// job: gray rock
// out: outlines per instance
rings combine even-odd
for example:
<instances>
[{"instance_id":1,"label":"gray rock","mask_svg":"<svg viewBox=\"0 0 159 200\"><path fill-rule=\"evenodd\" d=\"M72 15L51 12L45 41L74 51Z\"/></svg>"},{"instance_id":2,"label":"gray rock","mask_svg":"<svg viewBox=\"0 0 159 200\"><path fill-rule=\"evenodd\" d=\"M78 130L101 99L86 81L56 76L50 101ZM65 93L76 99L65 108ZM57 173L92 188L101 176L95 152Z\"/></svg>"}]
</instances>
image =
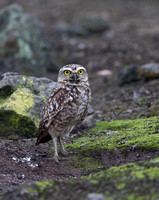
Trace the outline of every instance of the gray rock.
<instances>
[{"instance_id":1,"label":"gray rock","mask_svg":"<svg viewBox=\"0 0 159 200\"><path fill-rule=\"evenodd\" d=\"M159 64L157 63L151 63L149 64L145 64L140 66L132 65L127 67L120 71L118 75L118 79L119 85L123 85L127 83L134 82L132 81L147 80L145 81L149 80L159 78Z\"/></svg>"},{"instance_id":2,"label":"gray rock","mask_svg":"<svg viewBox=\"0 0 159 200\"><path fill-rule=\"evenodd\" d=\"M59 36L65 35L72 36L70 37L75 36L83 36L83 37L88 35L88 31L84 28L78 24L76 23L69 24L61 23L58 25L57 26L56 31Z\"/></svg>"},{"instance_id":3,"label":"gray rock","mask_svg":"<svg viewBox=\"0 0 159 200\"><path fill-rule=\"evenodd\" d=\"M99 17L85 17L85 18L78 20L77 19L72 21L70 24L66 24L65 22L62 22L57 25L56 30L57 34L61 36L63 35L74 36L80 36L84 37L89 35L93 33L100 33L106 31L110 28L110 25L108 21Z\"/></svg>"},{"instance_id":4,"label":"gray rock","mask_svg":"<svg viewBox=\"0 0 159 200\"><path fill-rule=\"evenodd\" d=\"M110 23L106 20L99 17L88 17L84 18L81 22L82 27L83 27L88 31L91 33L96 33L103 32L109 29L110 27Z\"/></svg>"},{"instance_id":5,"label":"gray rock","mask_svg":"<svg viewBox=\"0 0 159 200\"><path fill-rule=\"evenodd\" d=\"M105 200L105 198L103 194L91 193L89 194L88 195L86 199L87 200Z\"/></svg>"},{"instance_id":6,"label":"gray rock","mask_svg":"<svg viewBox=\"0 0 159 200\"><path fill-rule=\"evenodd\" d=\"M131 82L140 80L140 77L138 77L138 73L137 72L139 68L139 66L134 65L130 65L132 66L129 66L120 71L118 75L118 81L120 86L125 85L123 84L129 83Z\"/></svg>"},{"instance_id":7,"label":"gray rock","mask_svg":"<svg viewBox=\"0 0 159 200\"><path fill-rule=\"evenodd\" d=\"M20 5L16 4L12 4L4 8L0 9L0 58L1 72L3 73L7 71L17 71L27 75L33 75L33 74L37 76L44 75L47 67L54 67L54 65L51 61L49 54L49 46L44 37L44 26L38 21L34 18L25 13L24 13L23 9Z\"/></svg>"},{"instance_id":8,"label":"gray rock","mask_svg":"<svg viewBox=\"0 0 159 200\"><path fill-rule=\"evenodd\" d=\"M150 64L145 64L141 66L140 67L138 71L138 73L145 77L145 79L149 80L150 79L159 78L159 63L148 63Z\"/></svg>"}]
</instances>

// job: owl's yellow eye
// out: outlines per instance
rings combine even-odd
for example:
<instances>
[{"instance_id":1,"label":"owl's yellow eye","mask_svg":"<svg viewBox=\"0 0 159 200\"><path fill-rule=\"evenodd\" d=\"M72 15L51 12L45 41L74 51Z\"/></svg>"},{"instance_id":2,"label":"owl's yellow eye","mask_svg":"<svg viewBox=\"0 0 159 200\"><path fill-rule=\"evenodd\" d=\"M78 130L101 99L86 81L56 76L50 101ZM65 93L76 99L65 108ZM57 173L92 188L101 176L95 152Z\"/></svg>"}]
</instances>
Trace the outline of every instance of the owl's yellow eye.
<instances>
[{"instance_id":1,"label":"owl's yellow eye","mask_svg":"<svg viewBox=\"0 0 159 200\"><path fill-rule=\"evenodd\" d=\"M84 73L84 69L83 71L82 69L78 71L78 74L82 75Z\"/></svg>"},{"instance_id":2,"label":"owl's yellow eye","mask_svg":"<svg viewBox=\"0 0 159 200\"><path fill-rule=\"evenodd\" d=\"M69 70L65 70L64 73L65 75L69 75L71 72Z\"/></svg>"}]
</instances>

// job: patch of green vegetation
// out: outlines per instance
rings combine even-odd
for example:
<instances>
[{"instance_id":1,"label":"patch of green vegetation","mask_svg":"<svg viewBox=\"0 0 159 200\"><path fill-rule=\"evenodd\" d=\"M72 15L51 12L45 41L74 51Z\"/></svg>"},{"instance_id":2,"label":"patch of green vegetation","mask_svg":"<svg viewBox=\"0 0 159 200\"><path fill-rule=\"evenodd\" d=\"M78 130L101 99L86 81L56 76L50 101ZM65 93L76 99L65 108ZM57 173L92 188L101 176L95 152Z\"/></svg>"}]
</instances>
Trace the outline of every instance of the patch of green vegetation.
<instances>
[{"instance_id":1,"label":"patch of green vegetation","mask_svg":"<svg viewBox=\"0 0 159 200\"><path fill-rule=\"evenodd\" d=\"M144 162L140 162L137 164L133 163L122 165L118 167L113 167L101 172L99 172L93 175L89 175L88 177L83 177L83 181L88 179L93 183L99 184L98 185L98 186L107 188L108 192L109 190L110 192L112 187L114 192L109 194L114 200L117 196L118 193L118 199L153 199L152 196L155 199L159 197L158 189L157 185L159 182L159 158L150 161Z\"/></svg>"},{"instance_id":2,"label":"patch of green vegetation","mask_svg":"<svg viewBox=\"0 0 159 200\"><path fill-rule=\"evenodd\" d=\"M39 190L41 191L39 192L43 192L47 187L53 187L54 183L55 182L47 180L43 182L36 182L36 186L37 185Z\"/></svg>"},{"instance_id":3,"label":"patch of green vegetation","mask_svg":"<svg viewBox=\"0 0 159 200\"><path fill-rule=\"evenodd\" d=\"M28 138L35 136L37 133L37 129L34 124L28 117L21 115L20 115L13 111L1 110L0 111L0 135L3 136L8 137L8 139L14 139L18 137L16 136Z\"/></svg>"},{"instance_id":4,"label":"patch of green vegetation","mask_svg":"<svg viewBox=\"0 0 159 200\"><path fill-rule=\"evenodd\" d=\"M117 148L121 148L124 150L128 147L136 148L141 150L142 149L150 150L151 149L159 149L159 135L158 131L159 127L159 117L157 116L158 117L153 117L144 119L126 120L119 120L108 122L105 121L97 123L95 127L91 129L87 135L78 139L71 144L66 145L72 150L75 151L77 150L82 153L87 152L87 153L93 150L97 151L100 150L112 150L112 151Z\"/></svg>"},{"instance_id":5,"label":"patch of green vegetation","mask_svg":"<svg viewBox=\"0 0 159 200\"><path fill-rule=\"evenodd\" d=\"M135 163L125 164L118 167L113 167L89 176L84 176L79 179L72 178L63 180L55 180L53 181L49 180L41 182L37 182L23 186L21 189L15 189L8 193L9 198L13 193L19 197L23 198L32 200L59 199L69 199L74 200L78 199L81 200L86 199L87 195L91 193L99 193L104 195L105 199L114 200L114 199L123 200L135 200L133 199L142 200L159 199L158 184L159 186L159 158L154 159L154 160ZM6 193L5 197L7 197L7 193Z\"/></svg>"},{"instance_id":6,"label":"patch of green vegetation","mask_svg":"<svg viewBox=\"0 0 159 200\"><path fill-rule=\"evenodd\" d=\"M9 99L8 99L3 103L0 104L0 109L5 109L6 107L10 109L11 110L16 111L16 113L17 113L24 116L28 116L29 112L28 111L33 108L34 102L34 96L29 89L20 89L18 90L17 90L11 95Z\"/></svg>"},{"instance_id":7,"label":"patch of green vegetation","mask_svg":"<svg viewBox=\"0 0 159 200\"><path fill-rule=\"evenodd\" d=\"M7 137L9 138L7 139L11 140L15 140L15 141L19 139L19 136L17 135L11 135Z\"/></svg>"},{"instance_id":8,"label":"patch of green vegetation","mask_svg":"<svg viewBox=\"0 0 159 200\"><path fill-rule=\"evenodd\" d=\"M37 196L38 195L38 191L37 190L30 187L31 188L26 188L28 189L24 192L29 193L30 196Z\"/></svg>"},{"instance_id":9,"label":"patch of green vegetation","mask_svg":"<svg viewBox=\"0 0 159 200\"><path fill-rule=\"evenodd\" d=\"M14 91L11 86L6 86L0 89L0 103L4 103L5 102L8 97L9 99L9 97Z\"/></svg>"},{"instance_id":10,"label":"patch of green vegetation","mask_svg":"<svg viewBox=\"0 0 159 200\"><path fill-rule=\"evenodd\" d=\"M9 92L10 97L2 95L3 99L4 100L0 102L0 135L3 136L9 136L9 140L12 136L17 135L27 137L27 138L35 136L37 134L38 120L34 115L32 112L33 111L34 101L34 94L32 94L30 90L25 88L21 88L15 91L11 94L11 90L9 90L10 88L6 91L10 91Z\"/></svg>"},{"instance_id":11,"label":"patch of green vegetation","mask_svg":"<svg viewBox=\"0 0 159 200\"><path fill-rule=\"evenodd\" d=\"M72 156L68 159L72 162L69 164L69 168L71 169L74 168L81 168L81 175L85 175L90 173L99 171L100 170L105 168L103 164L99 163L98 161L91 157L81 156L76 155Z\"/></svg>"},{"instance_id":12,"label":"patch of green vegetation","mask_svg":"<svg viewBox=\"0 0 159 200\"><path fill-rule=\"evenodd\" d=\"M148 98L146 97L140 97L135 100L136 101L139 103L143 103L148 101Z\"/></svg>"}]
</instances>

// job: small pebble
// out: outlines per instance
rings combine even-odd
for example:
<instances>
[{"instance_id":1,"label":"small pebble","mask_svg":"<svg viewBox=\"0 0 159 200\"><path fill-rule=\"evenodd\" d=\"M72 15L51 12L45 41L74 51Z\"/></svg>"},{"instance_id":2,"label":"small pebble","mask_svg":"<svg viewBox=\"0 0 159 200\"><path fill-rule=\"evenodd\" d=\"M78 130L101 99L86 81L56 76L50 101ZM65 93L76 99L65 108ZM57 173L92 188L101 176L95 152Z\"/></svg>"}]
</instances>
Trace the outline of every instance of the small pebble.
<instances>
[{"instance_id":1,"label":"small pebble","mask_svg":"<svg viewBox=\"0 0 159 200\"><path fill-rule=\"evenodd\" d=\"M91 193L89 194L88 195L86 199L87 200L105 200L105 198L103 194Z\"/></svg>"}]
</instances>

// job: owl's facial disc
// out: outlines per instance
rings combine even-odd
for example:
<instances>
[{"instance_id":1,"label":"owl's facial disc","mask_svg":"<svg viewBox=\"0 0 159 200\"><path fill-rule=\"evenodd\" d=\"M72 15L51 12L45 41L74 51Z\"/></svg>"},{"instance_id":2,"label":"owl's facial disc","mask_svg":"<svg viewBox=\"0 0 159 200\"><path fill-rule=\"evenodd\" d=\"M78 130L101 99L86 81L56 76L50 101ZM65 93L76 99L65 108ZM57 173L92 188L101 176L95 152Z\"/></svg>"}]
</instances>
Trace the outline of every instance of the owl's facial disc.
<instances>
[{"instance_id":1,"label":"owl's facial disc","mask_svg":"<svg viewBox=\"0 0 159 200\"><path fill-rule=\"evenodd\" d=\"M59 83L68 84L74 84L72 85L77 84L77 85L84 84L88 84L88 77L86 69L83 66L75 64L70 64L72 65L67 65L60 69L58 77L58 81Z\"/></svg>"}]
</instances>

